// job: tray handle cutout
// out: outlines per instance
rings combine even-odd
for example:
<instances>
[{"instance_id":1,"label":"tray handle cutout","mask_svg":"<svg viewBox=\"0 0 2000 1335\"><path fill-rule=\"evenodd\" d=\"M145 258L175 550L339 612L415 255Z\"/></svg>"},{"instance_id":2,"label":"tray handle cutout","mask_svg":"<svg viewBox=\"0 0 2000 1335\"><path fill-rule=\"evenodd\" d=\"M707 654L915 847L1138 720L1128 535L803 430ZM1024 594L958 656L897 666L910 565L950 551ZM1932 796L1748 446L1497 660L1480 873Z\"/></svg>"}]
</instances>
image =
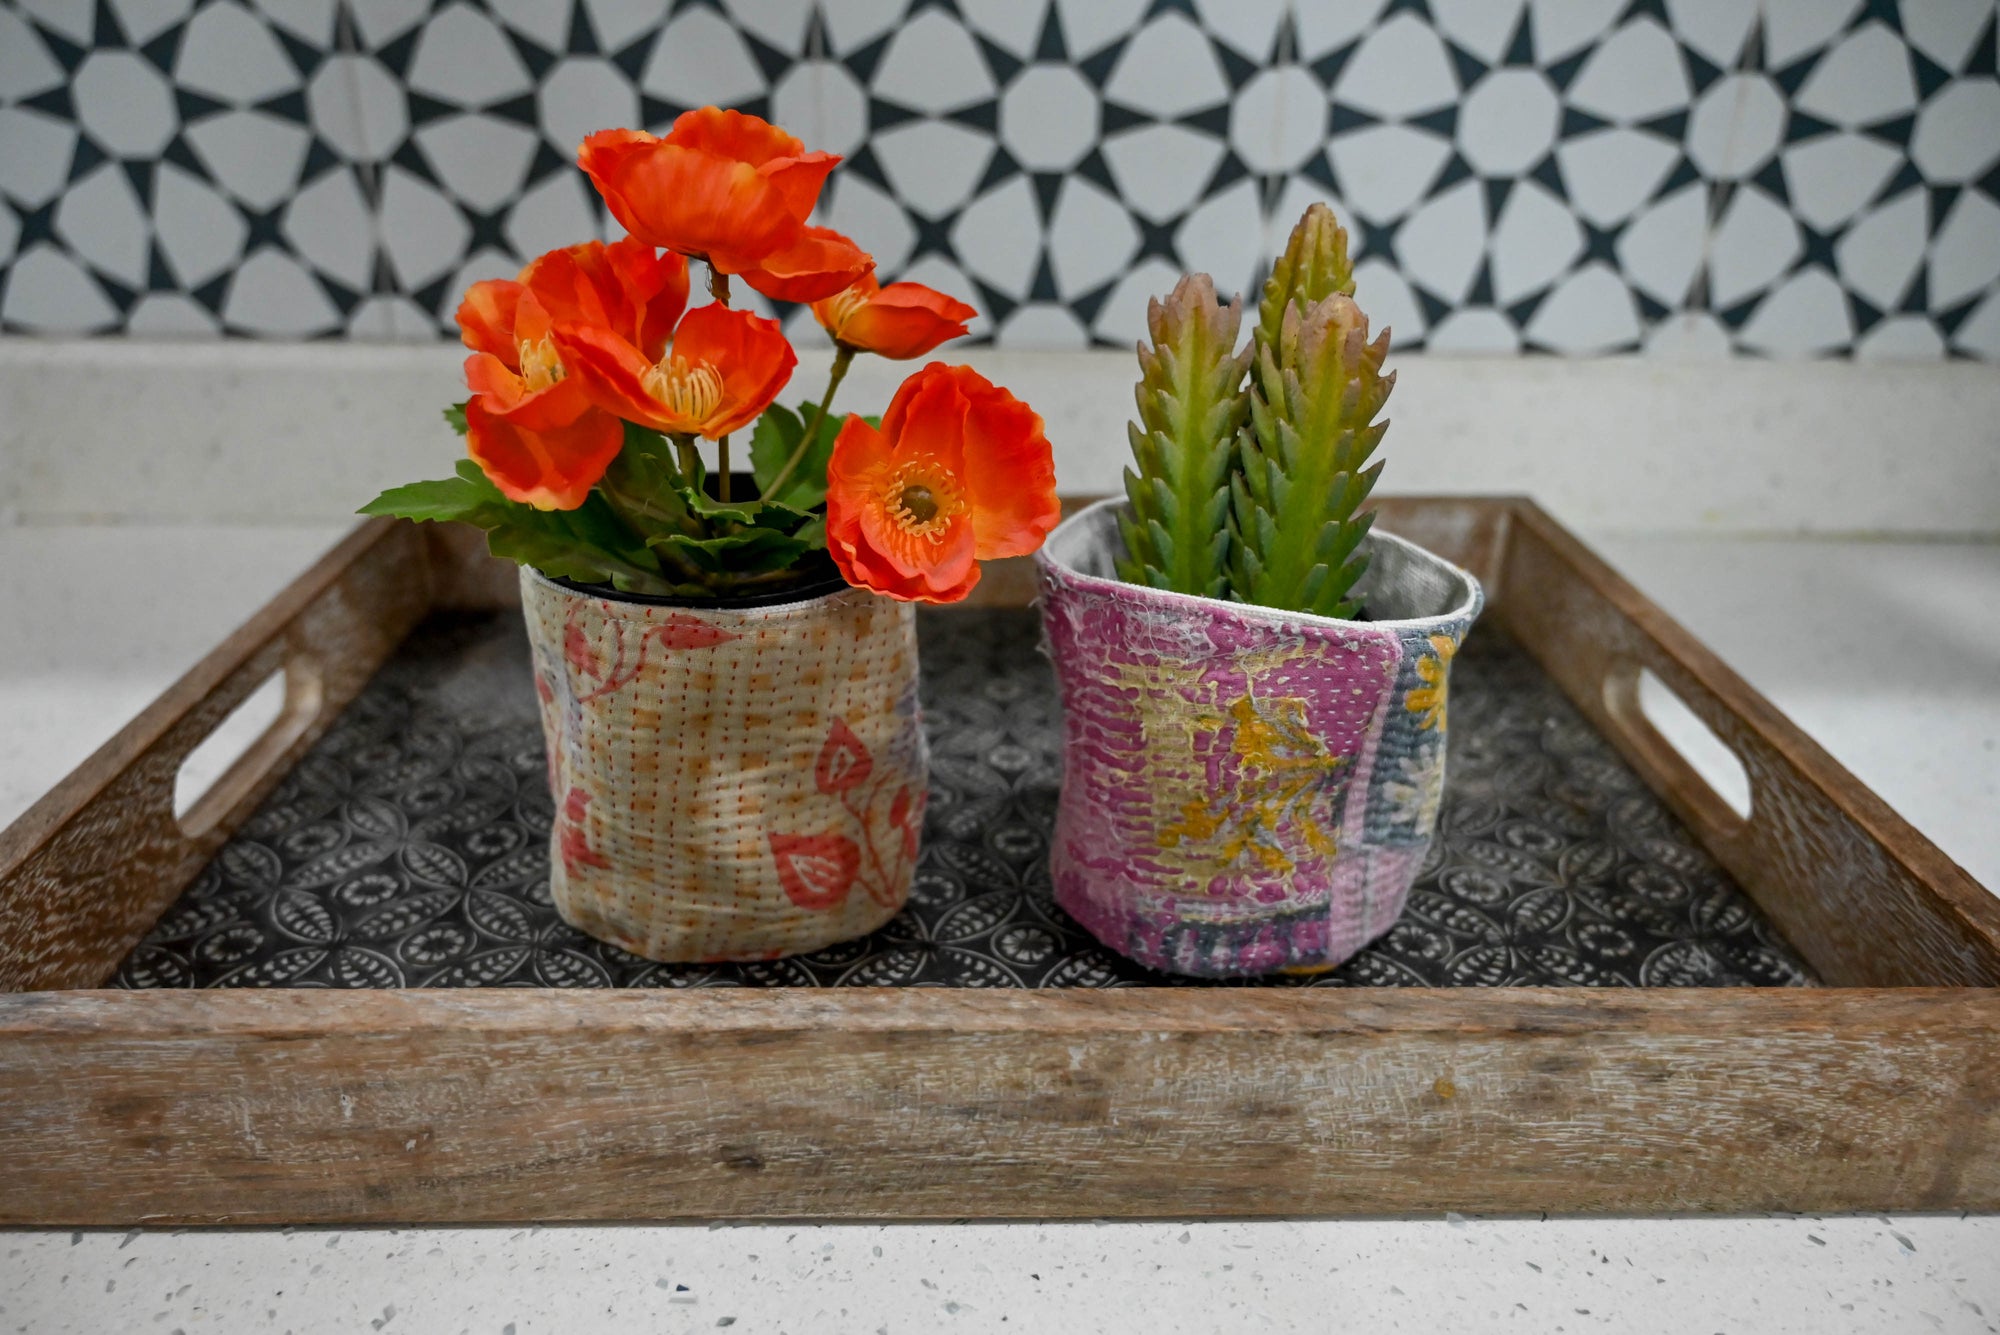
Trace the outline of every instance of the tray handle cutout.
<instances>
[{"instance_id":1,"label":"tray handle cutout","mask_svg":"<svg viewBox=\"0 0 2000 1335\"><path fill-rule=\"evenodd\" d=\"M326 706L320 666L309 656L293 654L252 689L186 754L175 775L174 815L181 832L191 840L200 840L259 787L319 718Z\"/></svg>"},{"instance_id":2,"label":"tray handle cutout","mask_svg":"<svg viewBox=\"0 0 2000 1335\"><path fill-rule=\"evenodd\" d=\"M1669 788L1687 803L1702 836L1733 837L1740 835L1750 822L1753 808L1752 784L1742 760L1677 693L1650 669L1632 658L1614 661L1603 683L1604 703L1611 727L1623 736L1635 760L1653 786Z\"/></svg>"}]
</instances>

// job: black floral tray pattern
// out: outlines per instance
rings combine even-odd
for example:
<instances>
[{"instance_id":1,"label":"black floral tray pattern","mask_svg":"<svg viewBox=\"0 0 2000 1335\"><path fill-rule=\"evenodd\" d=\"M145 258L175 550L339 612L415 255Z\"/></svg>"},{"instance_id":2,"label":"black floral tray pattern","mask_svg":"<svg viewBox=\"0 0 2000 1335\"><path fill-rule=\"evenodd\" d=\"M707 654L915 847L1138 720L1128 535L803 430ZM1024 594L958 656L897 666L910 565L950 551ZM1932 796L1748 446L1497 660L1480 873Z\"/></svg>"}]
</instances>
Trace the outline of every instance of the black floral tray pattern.
<instances>
[{"instance_id":1,"label":"black floral tray pattern","mask_svg":"<svg viewBox=\"0 0 2000 1335\"><path fill-rule=\"evenodd\" d=\"M1032 611L955 609L921 613L925 716L932 749L932 790L920 867L909 908L872 936L800 957L743 965L660 965L590 938L559 920L548 895L547 868L551 807L525 640L518 614L434 618L419 629L118 968L114 987L759 986L906 985L983 986L1691 986L1812 985L1810 970L1525 653L1491 625L1472 633L1454 669L1448 780L1437 837L1399 924L1343 967L1318 977L1216 982L1158 975L1105 950L1052 903L1046 860L1060 777L1060 710Z\"/></svg>"}]
</instances>

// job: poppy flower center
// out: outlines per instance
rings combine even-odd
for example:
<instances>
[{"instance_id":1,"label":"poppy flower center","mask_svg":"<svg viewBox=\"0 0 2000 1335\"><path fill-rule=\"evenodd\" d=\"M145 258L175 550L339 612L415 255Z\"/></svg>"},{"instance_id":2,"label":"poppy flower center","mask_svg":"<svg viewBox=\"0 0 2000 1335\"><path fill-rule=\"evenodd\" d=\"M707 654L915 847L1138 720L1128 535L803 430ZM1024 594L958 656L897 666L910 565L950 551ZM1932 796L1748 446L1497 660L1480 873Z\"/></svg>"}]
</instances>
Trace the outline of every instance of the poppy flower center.
<instances>
[{"instance_id":1,"label":"poppy flower center","mask_svg":"<svg viewBox=\"0 0 2000 1335\"><path fill-rule=\"evenodd\" d=\"M851 286L828 300L827 309L830 326L836 333L863 307L868 304L869 297L857 288Z\"/></svg>"},{"instance_id":2,"label":"poppy flower center","mask_svg":"<svg viewBox=\"0 0 2000 1335\"><path fill-rule=\"evenodd\" d=\"M884 493L885 509L892 520L907 533L935 542L941 541L948 524L964 507L950 479L912 465L906 465L896 471Z\"/></svg>"},{"instance_id":3,"label":"poppy flower center","mask_svg":"<svg viewBox=\"0 0 2000 1335\"><path fill-rule=\"evenodd\" d=\"M691 363L669 352L659 363L644 373L643 382L648 393L675 417L698 422L710 418L721 405L724 387L721 375L707 363Z\"/></svg>"},{"instance_id":4,"label":"poppy flower center","mask_svg":"<svg viewBox=\"0 0 2000 1335\"><path fill-rule=\"evenodd\" d=\"M547 389L565 377L565 370L551 337L545 337L537 342L522 340L519 345L519 367L528 391L535 392Z\"/></svg>"}]
</instances>

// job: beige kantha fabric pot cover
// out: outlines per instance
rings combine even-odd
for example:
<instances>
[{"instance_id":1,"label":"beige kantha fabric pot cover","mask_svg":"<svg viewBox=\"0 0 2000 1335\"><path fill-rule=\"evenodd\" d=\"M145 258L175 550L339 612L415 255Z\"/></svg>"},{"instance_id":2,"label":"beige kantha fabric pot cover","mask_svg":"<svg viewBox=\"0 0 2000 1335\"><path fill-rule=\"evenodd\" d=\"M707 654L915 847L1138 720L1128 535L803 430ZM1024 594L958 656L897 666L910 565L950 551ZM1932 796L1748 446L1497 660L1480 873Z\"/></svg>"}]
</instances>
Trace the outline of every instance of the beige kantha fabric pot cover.
<instances>
[{"instance_id":1,"label":"beige kantha fabric pot cover","mask_svg":"<svg viewBox=\"0 0 2000 1335\"><path fill-rule=\"evenodd\" d=\"M548 755L555 824L551 840L552 897L563 918L592 935L652 959L667 961L755 960L808 951L870 932L898 912L910 894L927 783L926 757L917 706L918 660L911 607L852 588L807 602L739 609L664 607L594 596L563 587L524 567L521 583Z\"/></svg>"}]
</instances>

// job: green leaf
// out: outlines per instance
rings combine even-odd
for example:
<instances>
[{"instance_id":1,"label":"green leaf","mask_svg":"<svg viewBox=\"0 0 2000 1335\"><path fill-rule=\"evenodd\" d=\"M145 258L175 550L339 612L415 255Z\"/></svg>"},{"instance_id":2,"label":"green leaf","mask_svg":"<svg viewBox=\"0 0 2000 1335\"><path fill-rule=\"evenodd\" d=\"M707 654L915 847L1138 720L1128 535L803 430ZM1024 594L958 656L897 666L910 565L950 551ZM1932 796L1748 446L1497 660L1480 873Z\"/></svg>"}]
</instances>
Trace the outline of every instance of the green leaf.
<instances>
[{"instance_id":1,"label":"green leaf","mask_svg":"<svg viewBox=\"0 0 2000 1335\"><path fill-rule=\"evenodd\" d=\"M805 424L812 419L818 405L805 401L796 413L774 403L758 420L751 440L751 466L760 490L768 493L771 481L777 477L805 434ZM778 494L765 497L799 510L811 510L824 503L826 492L826 470L844 415L829 413L813 444ZM864 419L878 425L880 419Z\"/></svg>"},{"instance_id":2,"label":"green leaf","mask_svg":"<svg viewBox=\"0 0 2000 1335\"><path fill-rule=\"evenodd\" d=\"M476 482L463 477L413 483L390 489L362 507L357 513L400 517L416 521L463 522L490 529L505 519L508 507L513 506L481 475Z\"/></svg>"},{"instance_id":3,"label":"green leaf","mask_svg":"<svg viewBox=\"0 0 2000 1335\"><path fill-rule=\"evenodd\" d=\"M444 418L458 435L465 436L469 430L466 415L466 405L468 401L463 401L443 409Z\"/></svg>"},{"instance_id":4,"label":"green leaf","mask_svg":"<svg viewBox=\"0 0 2000 1335\"><path fill-rule=\"evenodd\" d=\"M797 537L766 528L752 528L733 533L706 538L694 538L679 534L666 534L649 540L649 545L685 561L699 570L716 575L751 575L781 571L788 568L812 547Z\"/></svg>"}]
</instances>

